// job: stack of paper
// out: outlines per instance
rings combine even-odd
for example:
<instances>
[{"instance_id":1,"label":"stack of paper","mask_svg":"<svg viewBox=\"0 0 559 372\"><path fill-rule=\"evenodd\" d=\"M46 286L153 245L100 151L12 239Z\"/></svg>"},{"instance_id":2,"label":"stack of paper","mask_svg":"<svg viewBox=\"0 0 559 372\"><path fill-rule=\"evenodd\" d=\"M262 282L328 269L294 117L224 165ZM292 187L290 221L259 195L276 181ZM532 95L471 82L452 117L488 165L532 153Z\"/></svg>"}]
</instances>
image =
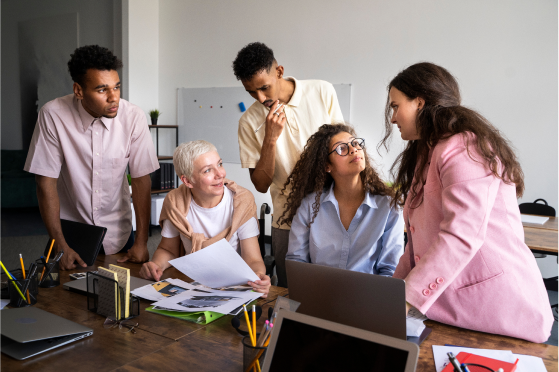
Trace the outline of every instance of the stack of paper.
<instances>
[{"instance_id":1,"label":"stack of paper","mask_svg":"<svg viewBox=\"0 0 559 372\"><path fill-rule=\"evenodd\" d=\"M170 264L189 277L202 284L209 287L214 288L247 284L248 281L254 281L259 280L258 276L253 271L230 244L227 240L223 239L201 250L191 254L169 261Z\"/></svg>"},{"instance_id":2,"label":"stack of paper","mask_svg":"<svg viewBox=\"0 0 559 372\"><path fill-rule=\"evenodd\" d=\"M447 353L451 352L456 356L461 352L465 352L489 358L500 360L505 362L514 363L518 358L519 360L516 371L517 372L546 372L545 366L541 358L527 355L518 354L514 354L509 350L480 349L472 348L449 346L441 346L433 345L433 352L436 370L437 372L441 372L449 363Z\"/></svg>"},{"instance_id":3,"label":"stack of paper","mask_svg":"<svg viewBox=\"0 0 559 372\"><path fill-rule=\"evenodd\" d=\"M426 327L423 322L428 319L425 315L421 314L416 308L412 307L408 313L406 317L406 335L412 337L419 337L422 333Z\"/></svg>"}]
</instances>

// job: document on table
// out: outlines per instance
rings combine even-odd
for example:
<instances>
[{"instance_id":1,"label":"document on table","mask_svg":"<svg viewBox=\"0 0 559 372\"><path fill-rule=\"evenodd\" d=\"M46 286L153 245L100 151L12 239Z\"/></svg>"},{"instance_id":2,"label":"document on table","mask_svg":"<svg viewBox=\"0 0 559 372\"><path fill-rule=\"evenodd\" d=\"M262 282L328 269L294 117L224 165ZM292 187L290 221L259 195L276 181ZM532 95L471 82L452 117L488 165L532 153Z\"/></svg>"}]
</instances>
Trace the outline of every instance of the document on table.
<instances>
[{"instance_id":1,"label":"document on table","mask_svg":"<svg viewBox=\"0 0 559 372\"><path fill-rule=\"evenodd\" d=\"M243 304L256 299L260 296L260 293L254 292L234 292L218 291L204 292L195 289L183 292L175 296L164 299L153 304L155 306L177 311L193 312L210 311L228 314Z\"/></svg>"},{"instance_id":2,"label":"document on table","mask_svg":"<svg viewBox=\"0 0 559 372\"><path fill-rule=\"evenodd\" d=\"M425 315L421 314L416 308L412 307L406 316L406 335L413 337L419 337L426 327L423 321L429 319Z\"/></svg>"},{"instance_id":3,"label":"document on table","mask_svg":"<svg viewBox=\"0 0 559 372\"><path fill-rule=\"evenodd\" d=\"M170 264L189 277L206 286L213 288L245 284L249 281L255 281L259 279L253 271L230 244L227 240L223 239L194 253L169 261Z\"/></svg>"},{"instance_id":4,"label":"document on table","mask_svg":"<svg viewBox=\"0 0 559 372\"><path fill-rule=\"evenodd\" d=\"M546 372L545 366L541 358L527 355L518 354L514 354L509 350L480 349L472 348L448 346L443 346L433 345L433 353L435 364L436 372L441 372L449 363L448 352L452 352L456 356L461 352L465 352L481 356L495 359L511 363L515 363L516 359L520 359L515 372Z\"/></svg>"},{"instance_id":5,"label":"document on table","mask_svg":"<svg viewBox=\"0 0 559 372\"><path fill-rule=\"evenodd\" d=\"M538 224L542 224L542 225L549 220L549 217L545 217L529 215L521 214L521 222L526 223Z\"/></svg>"},{"instance_id":6,"label":"document on table","mask_svg":"<svg viewBox=\"0 0 559 372\"><path fill-rule=\"evenodd\" d=\"M182 291L198 288L190 284L179 279L170 279L170 278L162 281L147 285L136 289L130 292L134 295L148 300L154 301L158 301L175 295L184 292Z\"/></svg>"}]
</instances>

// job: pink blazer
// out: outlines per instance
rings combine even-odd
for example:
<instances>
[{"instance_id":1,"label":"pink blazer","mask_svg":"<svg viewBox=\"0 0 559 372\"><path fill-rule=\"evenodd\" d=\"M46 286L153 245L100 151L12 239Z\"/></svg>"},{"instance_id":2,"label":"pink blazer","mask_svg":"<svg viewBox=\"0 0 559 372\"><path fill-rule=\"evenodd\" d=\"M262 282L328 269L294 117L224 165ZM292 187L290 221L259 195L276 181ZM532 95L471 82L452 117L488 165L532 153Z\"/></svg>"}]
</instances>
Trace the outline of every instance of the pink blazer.
<instances>
[{"instance_id":1,"label":"pink blazer","mask_svg":"<svg viewBox=\"0 0 559 372\"><path fill-rule=\"evenodd\" d=\"M495 177L484 163L474 161L469 157L465 145L466 135L455 135L437 144L432 150L425 183L418 195L424 199L419 207L411 208L409 198L404 208L404 217L408 235L408 243L393 276L406 280L406 300L432 320L464 328L515 337L535 342L545 342L548 338L554 321L545 287L534 257L524 242L524 234L514 187ZM477 159L482 159L471 141L469 152Z\"/></svg>"}]
</instances>

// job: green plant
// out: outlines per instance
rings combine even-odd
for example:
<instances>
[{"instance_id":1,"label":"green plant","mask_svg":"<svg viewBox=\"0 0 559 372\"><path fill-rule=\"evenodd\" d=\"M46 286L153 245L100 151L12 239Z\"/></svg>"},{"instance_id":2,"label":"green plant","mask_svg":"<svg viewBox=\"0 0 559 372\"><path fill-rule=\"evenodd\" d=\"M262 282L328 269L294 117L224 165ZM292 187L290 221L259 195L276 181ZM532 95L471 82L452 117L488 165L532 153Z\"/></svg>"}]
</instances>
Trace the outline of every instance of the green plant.
<instances>
[{"instance_id":1,"label":"green plant","mask_svg":"<svg viewBox=\"0 0 559 372\"><path fill-rule=\"evenodd\" d=\"M158 111L160 110L154 109L149 112L150 118L155 120L159 118L158 117L162 114Z\"/></svg>"}]
</instances>

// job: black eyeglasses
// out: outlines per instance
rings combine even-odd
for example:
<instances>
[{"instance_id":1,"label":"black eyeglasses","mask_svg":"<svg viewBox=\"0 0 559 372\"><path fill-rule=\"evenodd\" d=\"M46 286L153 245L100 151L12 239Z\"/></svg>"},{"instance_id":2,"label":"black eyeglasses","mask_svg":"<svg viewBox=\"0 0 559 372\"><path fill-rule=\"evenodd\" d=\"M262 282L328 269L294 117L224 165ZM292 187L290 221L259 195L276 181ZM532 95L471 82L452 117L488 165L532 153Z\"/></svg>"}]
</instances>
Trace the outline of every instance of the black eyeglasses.
<instances>
[{"instance_id":1,"label":"black eyeglasses","mask_svg":"<svg viewBox=\"0 0 559 372\"><path fill-rule=\"evenodd\" d=\"M353 140L347 143L339 143L333 151L332 151L327 155L329 155L334 152L341 156L347 156L349 153L349 145L351 144L352 147L358 150L360 150L364 148L365 139L361 138L354 138Z\"/></svg>"},{"instance_id":2,"label":"black eyeglasses","mask_svg":"<svg viewBox=\"0 0 559 372\"><path fill-rule=\"evenodd\" d=\"M119 328L119 331L124 333L131 332L135 334L136 333L136 329L135 328L139 327L139 323L135 322L135 321L130 319L126 320L122 320L116 321L113 317L109 317L105 320L104 324L104 328L106 329Z\"/></svg>"}]
</instances>

